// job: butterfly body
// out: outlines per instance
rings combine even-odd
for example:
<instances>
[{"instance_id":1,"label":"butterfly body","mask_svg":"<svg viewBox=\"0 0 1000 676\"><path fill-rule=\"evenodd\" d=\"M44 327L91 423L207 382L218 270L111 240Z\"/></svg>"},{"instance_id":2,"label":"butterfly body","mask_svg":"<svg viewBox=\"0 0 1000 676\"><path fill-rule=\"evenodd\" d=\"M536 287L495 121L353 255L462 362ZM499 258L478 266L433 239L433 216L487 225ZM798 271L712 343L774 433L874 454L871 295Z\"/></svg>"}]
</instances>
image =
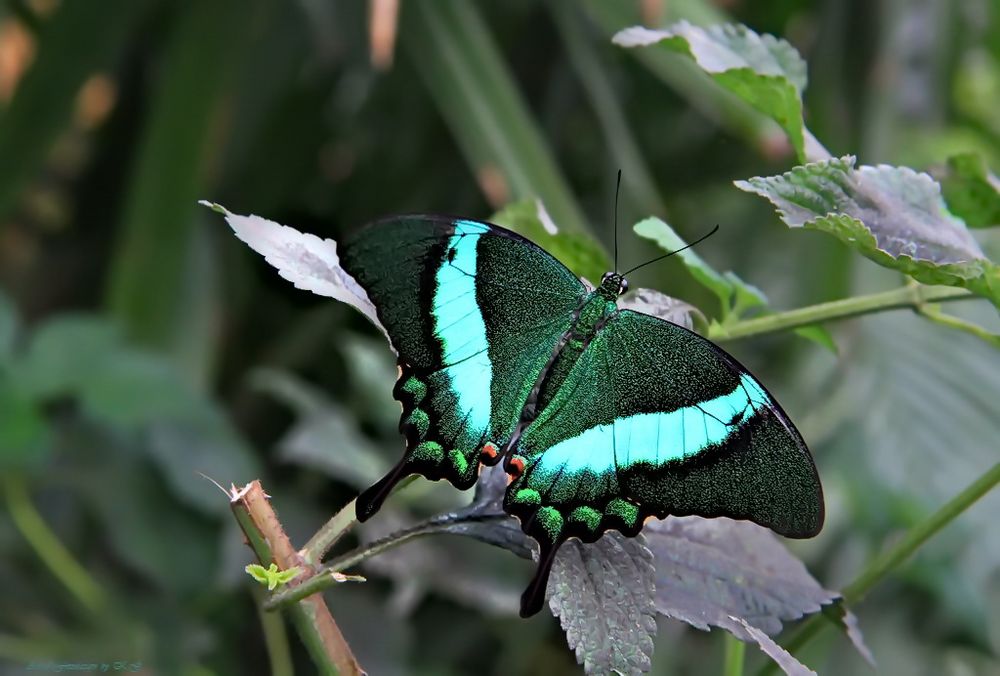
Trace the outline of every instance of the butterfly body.
<instances>
[{"instance_id":1,"label":"butterfly body","mask_svg":"<svg viewBox=\"0 0 1000 676\"><path fill-rule=\"evenodd\" d=\"M747 371L714 344L674 324L616 306L617 298L628 286L621 274L609 273L591 292L565 267L531 242L497 226L466 220L418 216L396 218L374 224L346 242L341 263L370 296L399 356L401 374L393 393L403 406L400 428L408 447L399 465L357 499L358 519L370 518L401 477L416 473L466 489L476 482L480 465L502 463L510 479L503 506L541 546L538 570L522 601L522 615L534 614L542 605L549 567L560 544L572 536L591 543L611 528L635 536L646 517L695 514L749 519L792 537L813 536L823 522L820 484L804 442L775 401Z\"/></svg>"}]
</instances>

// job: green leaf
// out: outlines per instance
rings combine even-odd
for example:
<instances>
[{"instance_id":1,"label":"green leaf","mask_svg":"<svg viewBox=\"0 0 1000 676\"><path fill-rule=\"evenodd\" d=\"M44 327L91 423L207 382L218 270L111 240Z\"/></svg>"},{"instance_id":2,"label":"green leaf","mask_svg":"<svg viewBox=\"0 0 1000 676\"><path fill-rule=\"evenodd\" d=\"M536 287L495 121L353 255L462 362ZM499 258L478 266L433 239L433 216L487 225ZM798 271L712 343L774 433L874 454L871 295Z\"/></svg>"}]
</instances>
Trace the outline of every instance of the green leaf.
<instances>
[{"instance_id":1,"label":"green leaf","mask_svg":"<svg viewBox=\"0 0 1000 676\"><path fill-rule=\"evenodd\" d=\"M652 555L641 537L625 538L616 532L610 532L595 543L585 545L574 539L563 544L556 556L547 590L549 605L555 615L559 617L569 644L588 673L638 673L648 670L656 627L655 620ZM522 557L537 556L537 549L523 532L517 520L502 512L502 503L508 477L500 466L485 469L477 485L474 499L469 507L434 518L435 531L468 536L509 550Z\"/></svg>"},{"instance_id":2,"label":"green leaf","mask_svg":"<svg viewBox=\"0 0 1000 676\"><path fill-rule=\"evenodd\" d=\"M6 364L12 356L19 328L19 318L17 310L14 304L7 295L0 291L0 365Z\"/></svg>"},{"instance_id":3,"label":"green leaf","mask_svg":"<svg viewBox=\"0 0 1000 676\"><path fill-rule=\"evenodd\" d=\"M941 185L942 193L950 211L964 220L969 227L982 228L1000 225L1000 180L989 169L984 158L978 153L970 152L956 155L949 158L946 166L936 177Z\"/></svg>"},{"instance_id":4,"label":"green leaf","mask_svg":"<svg viewBox=\"0 0 1000 676\"><path fill-rule=\"evenodd\" d=\"M490 219L495 223L519 233L550 253L578 276L599 282L604 273L612 269L612 263L602 247L588 235L582 232L559 231L548 216L540 200L524 200L507 206Z\"/></svg>"},{"instance_id":5,"label":"green leaf","mask_svg":"<svg viewBox=\"0 0 1000 676\"><path fill-rule=\"evenodd\" d=\"M854 168L855 158L846 157L799 166L782 175L735 182L740 189L763 196L773 203L787 225L820 230L832 234L882 266L898 270L923 283L963 287L1000 305L1000 268L985 257L963 222L949 213L941 196L940 186L929 176L904 167L880 166Z\"/></svg>"},{"instance_id":6,"label":"green leaf","mask_svg":"<svg viewBox=\"0 0 1000 676\"><path fill-rule=\"evenodd\" d=\"M404 545L387 550L365 561L366 570L389 578L395 587L389 603L392 611L405 614L419 604L429 591L488 615L516 617L519 603L520 584L503 573L508 560L498 558L494 550L481 547L470 547L457 538L413 539ZM470 513L437 516L433 521L440 523L440 528L435 527L434 532L466 536L508 549L509 542L496 540L491 536L504 532L504 527L493 528L500 523L510 521L506 531L523 542L524 556L530 558L528 540L514 519L502 513L480 520ZM404 529L412 523L398 511L390 507L380 512L380 517L361 524L360 535L364 543L370 543Z\"/></svg>"},{"instance_id":7,"label":"green leaf","mask_svg":"<svg viewBox=\"0 0 1000 676\"><path fill-rule=\"evenodd\" d=\"M259 467L250 451L215 405L183 379L175 365L162 356L130 348L122 341L120 333L103 319L82 315L66 315L47 322L35 332L22 359L11 365L12 380L22 393L36 401L63 396L76 397L84 414L119 431L144 430L143 442L137 446L155 461L178 497L205 513L218 513L226 508L196 474L200 472L225 481L250 479L259 473Z\"/></svg>"},{"instance_id":8,"label":"green leaf","mask_svg":"<svg viewBox=\"0 0 1000 676\"><path fill-rule=\"evenodd\" d=\"M316 388L287 372L261 368L253 373L252 382L255 389L265 392L294 409L298 415L297 420L278 443L279 453L282 460L315 469L362 490L376 482L384 473L388 465L379 450L361 430L355 417ZM393 407L398 420L398 406Z\"/></svg>"},{"instance_id":9,"label":"green leaf","mask_svg":"<svg viewBox=\"0 0 1000 676\"><path fill-rule=\"evenodd\" d=\"M287 570L278 570L277 564L272 562L267 569L258 564L250 564L245 567L245 571L257 581L266 586L271 591L290 582L302 572L301 568L296 566ZM348 576L340 576L345 578Z\"/></svg>"},{"instance_id":10,"label":"green leaf","mask_svg":"<svg viewBox=\"0 0 1000 676\"><path fill-rule=\"evenodd\" d=\"M801 96L806 84L806 65L795 49L787 41L768 35L759 35L741 24L726 24L700 28L683 21L662 30L653 30L638 26L625 29L614 36L613 41L623 47L656 46L661 49L676 52L691 58L722 87L732 92L775 121L784 129L798 157L804 162L806 155Z\"/></svg>"},{"instance_id":11,"label":"green leaf","mask_svg":"<svg viewBox=\"0 0 1000 676\"><path fill-rule=\"evenodd\" d=\"M801 337L811 341L825 348L834 354L838 354L838 348L830 332L824 327L820 325L812 325L810 326L805 326L795 329L795 333Z\"/></svg>"},{"instance_id":12,"label":"green leaf","mask_svg":"<svg viewBox=\"0 0 1000 676\"><path fill-rule=\"evenodd\" d=\"M48 449L49 428L46 420L34 402L29 398L9 380L0 377L0 473L27 466L40 464Z\"/></svg>"},{"instance_id":13,"label":"green leaf","mask_svg":"<svg viewBox=\"0 0 1000 676\"><path fill-rule=\"evenodd\" d=\"M610 531L593 544L584 544L574 539L565 542L557 553L547 591L549 605L566 633L568 643L588 674L639 674L649 670L656 628L654 598L654 576L653 556L641 534L633 538L626 538L616 531Z\"/></svg>"},{"instance_id":14,"label":"green leaf","mask_svg":"<svg viewBox=\"0 0 1000 676\"><path fill-rule=\"evenodd\" d=\"M748 309L767 305L767 299L757 288L743 282L735 273L729 272L721 274L708 265L693 249L686 249L676 253L688 270L697 281L716 295L720 301L721 317L725 320L731 316L735 319ZM684 247L686 243L668 224L656 217L650 217L636 224L633 229L637 235L651 240L667 252L675 251Z\"/></svg>"},{"instance_id":15,"label":"green leaf","mask_svg":"<svg viewBox=\"0 0 1000 676\"><path fill-rule=\"evenodd\" d=\"M528 536L522 530L518 521L504 512L502 504L509 478L500 464L493 467L484 467L477 482L473 499L469 505L446 515L442 522L441 532L462 535L509 550L521 558L531 559L535 551Z\"/></svg>"},{"instance_id":16,"label":"green leaf","mask_svg":"<svg viewBox=\"0 0 1000 676\"><path fill-rule=\"evenodd\" d=\"M23 357L12 366L12 373L20 388L31 397L41 399L74 394L91 378L99 376L102 366L116 355L120 346L119 335L111 325L101 319L91 316L66 314L53 319L45 323L32 334Z\"/></svg>"}]
</instances>

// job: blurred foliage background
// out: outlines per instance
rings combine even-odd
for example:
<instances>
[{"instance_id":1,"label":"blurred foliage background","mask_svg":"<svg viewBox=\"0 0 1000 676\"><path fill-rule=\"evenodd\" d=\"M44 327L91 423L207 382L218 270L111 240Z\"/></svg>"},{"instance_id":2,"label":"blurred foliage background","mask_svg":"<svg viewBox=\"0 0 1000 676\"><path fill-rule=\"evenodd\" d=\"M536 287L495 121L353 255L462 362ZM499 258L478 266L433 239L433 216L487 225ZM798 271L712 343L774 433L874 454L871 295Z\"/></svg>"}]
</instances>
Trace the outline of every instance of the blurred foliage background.
<instances>
[{"instance_id":1,"label":"blurred foliage background","mask_svg":"<svg viewBox=\"0 0 1000 676\"><path fill-rule=\"evenodd\" d=\"M152 673L252 674L293 663L304 674L313 669L295 636L259 614L243 566L251 560L221 494L198 471L226 484L261 477L293 539L299 544L400 455L392 355L364 319L344 306L294 289L236 239L218 217L195 203L202 197L332 239L380 215L430 211L485 218L511 201L540 195L562 229L586 229L610 247L615 171L623 168L621 223L657 214L691 240L718 222L722 232L699 248L703 257L765 290L775 308L790 308L893 286L900 280L820 234L787 231L764 201L734 189L732 180L782 172L796 162L781 130L717 89L685 59L614 47L609 36L632 24L737 22L787 38L809 62L806 123L834 155L857 153L860 162L932 168L954 152L975 149L1000 168L1000 3L983 0L617 1L403 1L396 35L369 28L371 6L360 0L102 0L10 0L0 5L0 464L4 492L0 516L0 665L15 674L34 662L129 661ZM1000 375L993 347L899 312L833 325L837 355L789 334L726 344L778 394L814 451L826 489L828 522L818 539L793 544L819 580L833 590L846 583L876 553L996 461ZM373 674L578 674L557 622L546 613L525 622L516 618L516 599L531 567L499 549L441 538L414 543L373 561L367 583L329 591L327 601L363 665ZM1000 674L1000 502L994 494L974 507L856 609L868 641L885 674ZM721 632L703 633L663 619L654 660L654 673L717 673L722 664ZM362 537L469 498L444 485L417 482ZM646 268L634 280L714 311L712 299L673 261ZM833 631L802 654L822 674L868 669ZM621 260L632 266L656 252L623 227ZM960 311L995 328L996 311L976 300ZM1000 241L983 236L981 242L996 261Z\"/></svg>"}]
</instances>

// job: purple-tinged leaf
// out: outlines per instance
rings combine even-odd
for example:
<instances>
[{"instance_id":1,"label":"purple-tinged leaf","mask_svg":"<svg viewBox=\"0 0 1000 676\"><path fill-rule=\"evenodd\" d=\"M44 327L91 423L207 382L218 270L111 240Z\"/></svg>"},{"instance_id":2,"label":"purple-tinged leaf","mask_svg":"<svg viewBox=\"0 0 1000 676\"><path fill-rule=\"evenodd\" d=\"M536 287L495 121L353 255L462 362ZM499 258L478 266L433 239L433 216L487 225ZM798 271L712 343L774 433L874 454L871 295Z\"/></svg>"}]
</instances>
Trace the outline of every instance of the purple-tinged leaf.
<instances>
[{"instance_id":1,"label":"purple-tinged leaf","mask_svg":"<svg viewBox=\"0 0 1000 676\"><path fill-rule=\"evenodd\" d=\"M737 616L770 635L780 631L783 621L792 620L820 610L822 606L835 600L838 595L821 587L798 559L791 554L771 531L746 521L736 521L724 518L708 519L692 517L675 517L649 522L644 530L648 546L653 551L656 568L656 608L661 613L705 630L712 626L728 628L744 641L751 638L747 632L732 628L729 616Z\"/></svg>"},{"instance_id":2,"label":"purple-tinged leaf","mask_svg":"<svg viewBox=\"0 0 1000 676\"><path fill-rule=\"evenodd\" d=\"M809 669L780 646L765 633L741 618L730 615L728 619L730 626L725 627L738 636L742 632L746 633L752 641L756 643L762 651L767 655L789 676L816 676L815 672Z\"/></svg>"},{"instance_id":3,"label":"purple-tinged leaf","mask_svg":"<svg viewBox=\"0 0 1000 676\"><path fill-rule=\"evenodd\" d=\"M232 213L220 205L203 200L198 203L224 215L238 238L264 257L267 262L278 270L279 275L291 282L298 288L345 302L358 310L386 335L385 329L378 320L375 309L363 288L340 266L336 242L331 239L324 239L254 215L244 216Z\"/></svg>"},{"instance_id":4,"label":"purple-tinged leaf","mask_svg":"<svg viewBox=\"0 0 1000 676\"><path fill-rule=\"evenodd\" d=\"M584 544L574 539L563 544L555 558L547 593L550 609L560 620L570 646L588 674L639 674L649 670L656 628L654 604L654 576L653 555L646 546L642 535L628 539L615 531L610 531L593 544Z\"/></svg>"},{"instance_id":5,"label":"purple-tinged leaf","mask_svg":"<svg viewBox=\"0 0 1000 676\"><path fill-rule=\"evenodd\" d=\"M854 167L855 157L847 156L796 167L780 176L758 177L734 183L742 190L760 195L772 202L784 222L791 227L804 227L832 234L865 256L885 267L898 270L925 284L938 284L962 287L991 300L1000 307L1000 266L987 259L964 223L949 212L942 197L940 186L928 175L908 168L882 165Z\"/></svg>"}]
</instances>

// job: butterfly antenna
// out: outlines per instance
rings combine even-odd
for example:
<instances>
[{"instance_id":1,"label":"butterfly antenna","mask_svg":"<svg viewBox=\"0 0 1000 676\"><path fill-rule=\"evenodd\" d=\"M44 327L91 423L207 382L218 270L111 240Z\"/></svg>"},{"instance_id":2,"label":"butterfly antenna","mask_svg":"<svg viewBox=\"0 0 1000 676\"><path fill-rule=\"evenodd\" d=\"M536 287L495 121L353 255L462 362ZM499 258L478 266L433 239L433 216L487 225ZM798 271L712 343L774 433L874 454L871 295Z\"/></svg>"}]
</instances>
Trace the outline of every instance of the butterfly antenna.
<instances>
[{"instance_id":1,"label":"butterfly antenna","mask_svg":"<svg viewBox=\"0 0 1000 676\"><path fill-rule=\"evenodd\" d=\"M639 265L622 274L624 276L650 264L654 263L673 255L679 253L696 245L713 235L719 230L719 225L716 225L712 230L698 239L680 248L665 254Z\"/></svg>"},{"instance_id":2,"label":"butterfly antenna","mask_svg":"<svg viewBox=\"0 0 1000 676\"><path fill-rule=\"evenodd\" d=\"M617 237L618 231L617 223L618 211L618 202L620 189L621 177L622 173L620 168L617 173L617 178L613 218L614 224L614 238L615 242L614 253L614 268L617 273L618 247L618 241Z\"/></svg>"}]
</instances>

